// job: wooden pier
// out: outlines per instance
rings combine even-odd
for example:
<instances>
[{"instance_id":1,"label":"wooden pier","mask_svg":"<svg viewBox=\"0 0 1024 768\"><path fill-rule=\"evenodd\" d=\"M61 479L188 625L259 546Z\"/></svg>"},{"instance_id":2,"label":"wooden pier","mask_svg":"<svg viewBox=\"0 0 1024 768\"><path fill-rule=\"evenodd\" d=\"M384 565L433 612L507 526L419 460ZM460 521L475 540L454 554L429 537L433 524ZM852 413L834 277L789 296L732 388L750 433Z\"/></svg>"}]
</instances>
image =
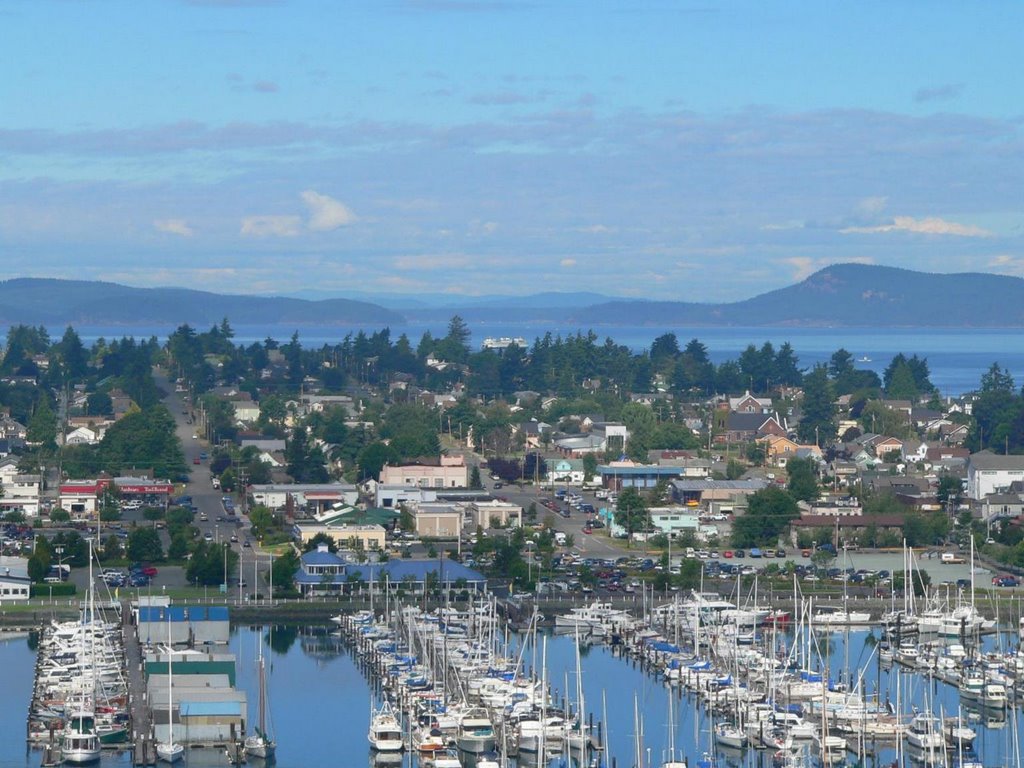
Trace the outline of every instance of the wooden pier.
<instances>
[{"instance_id":1,"label":"wooden pier","mask_svg":"<svg viewBox=\"0 0 1024 768\"><path fill-rule=\"evenodd\" d=\"M131 740L133 753L133 764L137 766L155 765L157 761L152 725L152 714L147 702L142 650L133 621L133 616L129 602L124 599L121 606L122 629L125 652L126 672L128 687L128 706L130 717Z\"/></svg>"}]
</instances>

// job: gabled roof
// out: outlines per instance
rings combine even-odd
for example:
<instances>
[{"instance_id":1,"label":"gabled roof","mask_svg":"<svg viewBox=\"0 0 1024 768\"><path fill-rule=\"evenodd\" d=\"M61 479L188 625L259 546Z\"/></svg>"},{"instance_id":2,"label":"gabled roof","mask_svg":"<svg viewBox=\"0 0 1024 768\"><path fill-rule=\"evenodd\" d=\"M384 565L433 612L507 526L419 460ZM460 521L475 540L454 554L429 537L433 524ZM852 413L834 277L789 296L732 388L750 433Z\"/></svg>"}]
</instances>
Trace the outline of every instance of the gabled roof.
<instances>
[{"instance_id":1,"label":"gabled roof","mask_svg":"<svg viewBox=\"0 0 1024 768\"><path fill-rule=\"evenodd\" d=\"M983 451L971 455L969 459L969 465L972 470L995 471L1011 471L1024 470L1024 455L1003 455L995 454L989 451Z\"/></svg>"}]
</instances>

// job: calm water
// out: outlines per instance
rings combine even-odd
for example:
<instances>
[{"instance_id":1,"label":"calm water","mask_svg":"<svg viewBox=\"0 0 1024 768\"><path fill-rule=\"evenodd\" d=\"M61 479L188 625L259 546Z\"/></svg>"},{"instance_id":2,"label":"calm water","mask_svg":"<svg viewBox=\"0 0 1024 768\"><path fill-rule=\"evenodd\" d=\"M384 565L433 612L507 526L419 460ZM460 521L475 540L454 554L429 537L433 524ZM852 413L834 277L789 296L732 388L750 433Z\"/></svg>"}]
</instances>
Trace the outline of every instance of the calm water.
<instances>
[{"instance_id":1,"label":"calm water","mask_svg":"<svg viewBox=\"0 0 1024 768\"><path fill-rule=\"evenodd\" d=\"M1011 371L1018 385L1024 384L1024 330L883 329L773 328L664 328L640 326L620 326L594 329L601 340L608 337L637 351L648 348L654 339L665 332L675 332L682 345L695 336L707 346L712 360L717 363L734 358L751 343L759 346L768 340L777 347L788 340L794 348L803 367L825 361L840 347L847 349L856 359L870 358L870 362L857 363L858 367L869 368L881 374L895 354L915 354L928 358L932 381L943 395L958 395L978 387L981 375L996 360ZM302 344L311 348L340 343L348 332L358 332L359 327L235 326L235 343L251 344L269 337L284 342L297 330ZM522 336L529 342L549 331L554 335L568 335L587 328L545 326L521 323L496 324L470 323L475 348L488 336ZM125 327L99 327L81 326L77 330L87 345L102 336L108 338L130 335L145 338L155 335L162 341L175 329L171 326ZM416 344L424 332L429 330L435 337L446 334L446 323L423 324L419 323L392 328L392 340L404 333ZM55 327L51 332L57 339L64 331ZM376 325L362 328L369 333L380 329Z\"/></svg>"},{"instance_id":2,"label":"calm water","mask_svg":"<svg viewBox=\"0 0 1024 768\"><path fill-rule=\"evenodd\" d=\"M324 629L242 628L233 631L230 648L238 657L239 685L247 689L251 708L256 702L255 655L260 636L270 639L269 685L274 728L278 741L278 765L287 768L373 768L366 739L371 689L346 645ZM634 699L642 712L646 744L653 767L659 765L668 745L670 728L674 731L676 747L694 763L709 744L709 722L696 714L690 698L675 698L675 724L669 723L668 702L674 691L648 675L630 661L616 657L608 648L596 646L583 650L582 665L587 708L601 719L602 699L606 702L610 753L623 768L633 765ZM0 642L0 667L6 676L0 706L0 768L39 768L40 754L25 749L24 722L31 689L34 654L24 637ZM915 676L880 670L873 658L867 631L850 632L848 650L844 634L835 634L823 645L832 670L841 669L848 657L851 669L863 669L868 692L879 690L896 702L896 677L901 677L901 699L923 709L926 698L935 700L935 711L955 716L958 698L949 687L937 684L930 689ZM1013 758L1013 719L987 725L983 719L970 722L979 733L978 750L986 767L1020 765ZM549 681L561 691L575 689L575 654L571 637L552 637L548 644ZM720 755L722 766L770 766L770 753L750 750L744 755ZM224 758L209 751L188 754L188 766L226 765ZM103 768L129 765L127 754L104 756ZM879 760L892 762L892 753L882 753ZM533 650L528 648L524 658L533 659Z\"/></svg>"}]
</instances>

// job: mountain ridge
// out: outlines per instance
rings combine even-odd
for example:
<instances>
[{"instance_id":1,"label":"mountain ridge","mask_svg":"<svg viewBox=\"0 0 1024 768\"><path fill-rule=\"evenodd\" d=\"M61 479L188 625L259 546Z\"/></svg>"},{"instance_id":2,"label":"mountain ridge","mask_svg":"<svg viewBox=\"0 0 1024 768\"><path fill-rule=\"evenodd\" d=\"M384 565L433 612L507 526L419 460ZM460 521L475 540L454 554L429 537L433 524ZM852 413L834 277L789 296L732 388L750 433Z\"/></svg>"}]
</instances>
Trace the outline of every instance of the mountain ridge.
<instances>
[{"instance_id":1,"label":"mountain ridge","mask_svg":"<svg viewBox=\"0 0 1024 768\"><path fill-rule=\"evenodd\" d=\"M233 323L283 323L328 325L368 321L380 324L401 324L405 320L400 314L371 303L340 299L312 301L283 297L264 297L235 294L222 294L180 287L139 288L101 281L66 280L55 278L14 278L0 281L0 322L8 324L82 324L111 325L180 323L213 324L226 317Z\"/></svg>"},{"instance_id":2,"label":"mountain ridge","mask_svg":"<svg viewBox=\"0 0 1024 768\"><path fill-rule=\"evenodd\" d=\"M594 305L572 314L571 321L587 325L682 325L693 326L928 327L1007 328L1024 326L1024 278L984 273L926 273L895 267L849 263L827 266L797 283L736 302L722 303L619 301Z\"/></svg>"}]
</instances>

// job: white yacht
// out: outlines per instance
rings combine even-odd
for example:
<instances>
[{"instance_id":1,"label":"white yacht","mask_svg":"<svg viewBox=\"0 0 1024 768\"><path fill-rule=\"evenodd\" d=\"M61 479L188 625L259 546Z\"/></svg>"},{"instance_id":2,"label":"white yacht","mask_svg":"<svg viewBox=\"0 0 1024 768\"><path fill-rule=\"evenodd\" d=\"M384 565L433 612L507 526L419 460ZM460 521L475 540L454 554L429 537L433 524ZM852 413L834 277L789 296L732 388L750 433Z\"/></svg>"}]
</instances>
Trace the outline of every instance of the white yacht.
<instances>
[{"instance_id":1,"label":"white yacht","mask_svg":"<svg viewBox=\"0 0 1024 768\"><path fill-rule=\"evenodd\" d=\"M471 753L482 753L494 750L496 743L496 739L492 723L486 710L482 708L473 708L468 710L462 715L457 740L457 745L461 750Z\"/></svg>"},{"instance_id":2,"label":"white yacht","mask_svg":"<svg viewBox=\"0 0 1024 768\"><path fill-rule=\"evenodd\" d=\"M62 758L65 763L76 764L86 764L95 762L100 759L101 749L99 737L96 728L94 713L80 710L71 715L62 734L61 749Z\"/></svg>"},{"instance_id":3,"label":"white yacht","mask_svg":"<svg viewBox=\"0 0 1024 768\"><path fill-rule=\"evenodd\" d=\"M923 752L929 753L944 749L944 742L942 725L936 716L925 713L917 713L911 721L906 733L906 740L910 746Z\"/></svg>"},{"instance_id":4,"label":"white yacht","mask_svg":"<svg viewBox=\"0 0 1024 768\"><path fill-rule=\"evenodd\" d=\"M398 752L404 748L401 726L396 715L388 702L384 701L379 709L372 713L368 734L368 739L373 749L380 752Z\"/></svg>"}]
</instances>

